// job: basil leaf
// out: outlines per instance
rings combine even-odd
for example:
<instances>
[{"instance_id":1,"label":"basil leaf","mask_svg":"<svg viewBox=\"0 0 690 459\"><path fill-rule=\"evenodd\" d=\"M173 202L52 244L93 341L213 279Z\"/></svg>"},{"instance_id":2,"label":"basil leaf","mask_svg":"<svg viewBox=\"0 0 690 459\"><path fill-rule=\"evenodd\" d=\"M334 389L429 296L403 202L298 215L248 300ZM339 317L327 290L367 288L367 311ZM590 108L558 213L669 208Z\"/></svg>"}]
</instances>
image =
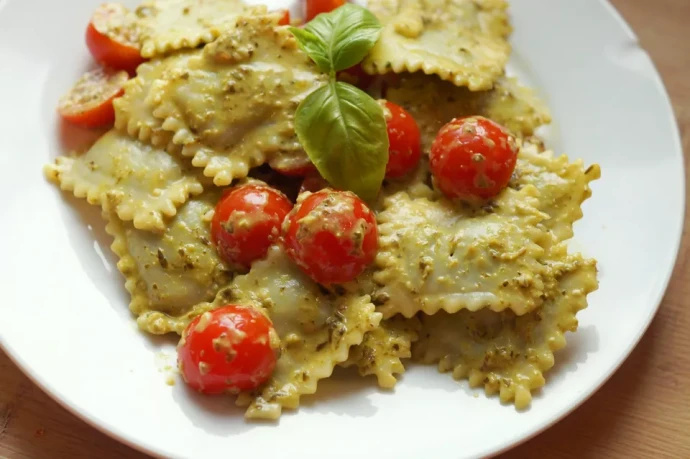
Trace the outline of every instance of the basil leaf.
<instances>
[{"instance_id":1,"label":"basil leaf","mask_svg":"<svg viewBox=\"0 0 690 459\"><path fill-rule=\"evenodd\" d=\"M291 27L288 29L295 37L299 46L317 65L322 72L327 73L331 71L332 65L331 67L330 57L326 51L326 47L321 39L309 31L303 28Z\"/></svg>"},{"instance_id":2,"label":"basil leaf","mask_svg":"<svg viewBox=\"0 0 690 459\"><path fill-rule=\"evenodd\" d=\"M297 108L295 128L299 139L309 157L323 177L336 188L353 191L363 199L370 200L375 198L383 180L388 159L388 138L385 118L382 107L370 96L352 85L332 80L327 84L310 94Z\"/></svg>"},{"instance_id":3,"label":"basil leaf","mask_svg":"<svg viewBox=\"0 0 690 459\"><path fill-rule=\"evenodd\" d=\"M335 72L347 69L360 62L375 44L378 39L382 27L376 17L366 9L350 3L346 4L328 13L318 15L306 25L304 29L290 29L297 39L300 46L317 64L323 72Z\"/></svg>"}]
</instances>

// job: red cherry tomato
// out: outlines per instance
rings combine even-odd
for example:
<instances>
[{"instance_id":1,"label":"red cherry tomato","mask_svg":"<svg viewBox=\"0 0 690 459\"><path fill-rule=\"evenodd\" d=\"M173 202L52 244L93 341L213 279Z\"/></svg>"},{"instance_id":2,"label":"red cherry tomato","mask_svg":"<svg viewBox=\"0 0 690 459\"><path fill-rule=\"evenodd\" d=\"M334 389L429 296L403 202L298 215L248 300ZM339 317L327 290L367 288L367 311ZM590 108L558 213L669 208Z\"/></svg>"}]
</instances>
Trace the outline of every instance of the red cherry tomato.
<instances>
[{"instance_id":1,"label":"red cherry tomato","mask_svg":"<svg viewBox=\"0 0 690 459\"><path fill-rule=\"evenodd\" d=\"M342 283L355 279L373 260L377 249L378 230L373 212L354 193L325 189L309 195L298 202L283 224L284 241L287 253L297 265L315 281L323 284Z\"/></svg>"},{"instance_id":2,"label":"red cherry tomato","mask_svg":"<svg viewBox=\"0 0 690 459\"><path fill-rule=\"evenodd\" d=\"M125 70L132 75L136 69L144 60L140 54L138 34L135 21L124 6L116 3L107 3L100 6L93 15L86 32L86 43L94 59L104 66L120 70Z\"/></svg>"},{"instance_id":3,"label":"red cherry tomato","mask_svg":"<svg viewBox=\"0 0 690 459\"><path fill-rule=\"evenodd\" d=\"M441 128L431 147L430 158L430 167L439 187L448 197L470 200L477 199L487 199L494 196L507 186L516 164L518 148L514 137L502 126L484 117L476 116L453 120Z\"/></svg>"},{"instance_id":4,"label":"red cherry tomato","mask_svg":"<svg viewBox=\"0 0 690 459\"><path fill-rule=\"evenodd\" d=\"M178 363L183 379L191 388L206 394L233 393L258 387L271 376L277 360L276 354L280 346L279 339L269 318L254 307L231 304L205 313L195 318L184 331L178 347Z\"/></svg>"},{"instance_id":5,"label":"red cherry tomato","mask_svg":"<svg viewBox=\"0 0 690 459\"><path fill-rule=\"evenodd\" d=\"M305 21L307 22L312 20L317 15L322 13L326 13L336 9L341 6L345 4L345 0L306 0L306 8Z\"/></svg>"},{"instance_id":6,"label":"red cherry tomato","mask_svg":"<svg viewBox=\"0 0 690 459\"><path fill-rule=\"evenodd\" d=\"M123 94L123 86L129 77L127 73L123 71L115 73L101 69L97 69L86 73L80 78L72 89L59 100L58 111L63 119L79 126L91 128L106 126L113 123L115 115L113 105L113 100Z\"/></svg>"},{"instance_id":7,"label":"red cherry tomato","mask_svg":"<svg viewBox=\"0 0 690 459\"><path fill-rule=\"evenodd\" d=\"M284 194L268 186L249 184L232 189L225 194L217 204L211 226L212 239L221 257L234 266L249 268L253 261L264 257L270 245L280 236L281 224L292 208L292 204Z\"/></svg>"},{"instance_id":8,"label":"red cherry tomato","mask_svg":"<svg viewBox=\"0 0 690 459\"><path fill-rule=\"evenodd\" d=\"M374 79L374 75L370 75L365 72L360 63L353 66L338 73L338 79L344 81L364 90L370 87Z\"/></svg>"},{"instance_id":9,"label":"red cherry tomato","mask_svg":"<svg viewBox=\"0 0 690 459\"><path fill-rule=\"evenodd\" d=\"M283 16L281 18L278 23L278 25L290 25L291 21L290 13L289 10L284 10Z\"/></svg>"},{"instance_id":10,"label":"red cherry tomato","mask_svg":"<svg viewBox=\"0 0 690 459\"><path fill-rule=\"evenodd\" d=\"M386 177L393 178L405 175L415 168L421 156L420 131L414 118L405 110L401 107L389 101L385 101L384 111L386 118L389 143L389 158L386 169Z\"/></svg>"}]
</instances>

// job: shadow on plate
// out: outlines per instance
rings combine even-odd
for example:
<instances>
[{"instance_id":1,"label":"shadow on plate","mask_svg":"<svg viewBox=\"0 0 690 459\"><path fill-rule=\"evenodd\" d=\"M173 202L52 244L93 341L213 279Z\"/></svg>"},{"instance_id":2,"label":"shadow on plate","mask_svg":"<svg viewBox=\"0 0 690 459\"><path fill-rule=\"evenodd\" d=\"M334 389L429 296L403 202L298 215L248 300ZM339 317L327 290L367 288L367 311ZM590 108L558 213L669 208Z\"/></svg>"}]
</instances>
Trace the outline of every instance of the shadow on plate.
<instances>
[{"instance_id":1,"label":"shadow on plate","mask_svg":"<svg viewBox=\"0 0 690 459\"><path fill-rule=\"evenodd\" d=\"M78 127L63 120L59 120L56 124L56 132L59 143L60 151L64 154L80 154L84 153L104 134L109 130L108 128L88 129Z\"/></svg>"},{"instance_id":2,"label":"shadow on plate","mask_svg":"<svg viewBox=\"0 0 690 459\"><path fill-rule=\"evenodd\" d=\"M190 389L178 378L172 390L172 397L195 426L213 435L226 436L241 434L254 429L275 428L282 422L290 422L293 416L318 415L333 414L355 418L373 416L377 410L367 395L378 392L371 379L358 377L355 372L337 367L332 377L319 382L318 394L302 396L299 409L293 410L284 410L280 419L275 421L267 420L249 421L244 419L245 408L236 406L234 397L225 395L207 396Z\"/></svg>"},{"instance_id":3,"label":"shadow on plate","mask_svg":"<svg viewBox=\"0 0 690 459\"><path fill-rule=\"evenodd\" d=\"M359 417L369 417L376 414L377 409L373 404L370 396L375 394L394 395L394 390L379 389L374 376L360 377L354 367L347 368L335 367L332 377L319 381L317 394L302 396L301 407L311 413L320 414L335 414L340 416Z\"/></svg>"},{"instance_id":4,"label":"shadow on plate","mask_svg":"<svg viewBox=\"0 0 690 459\"><path fill-rule=\"evenodd\" d=\"M60 206L60 213L66 227L71 229L68 234L69 243L77 254L84 271L118 314L122 318L129 321L133 320L128 308L129 300L129 295L124 286L124 279L117 267L117 258L110 248L113 238L105 232L105 222L101 215L101 207L88 204L84 199L75 198L70 192L61 192L61 198L64 204Z\"/></svg>"},{"instance_id":5,"label":"shadow on plate","mask_svg":"<svg viewBox=\"0 0 690 459\"><path fill-rule=\"evenodd\" d=\"M580 364L584 364L587 360L589 355L598 351L600 342L599 337L599 333L594 325L582 326L574 333L570 333L566 334L567 344L565 348L555 353L555 363L553 368L547 372L547 379L550 377L554 378L566 373L575 372Z\"/></svg>"}]
</instances>

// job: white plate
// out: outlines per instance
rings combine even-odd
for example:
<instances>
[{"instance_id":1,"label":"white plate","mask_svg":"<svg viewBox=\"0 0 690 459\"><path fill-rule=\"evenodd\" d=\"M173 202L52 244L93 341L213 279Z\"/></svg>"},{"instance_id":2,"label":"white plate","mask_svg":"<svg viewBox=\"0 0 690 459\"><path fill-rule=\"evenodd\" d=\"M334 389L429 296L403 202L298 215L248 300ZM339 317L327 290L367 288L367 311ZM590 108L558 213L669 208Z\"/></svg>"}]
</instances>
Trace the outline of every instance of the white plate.
<instances>
[{"instance_id":1,"label":"white plate","mask_svg":"<svg viewBox=\"0 0 690 459\"><path fill-rule=\"evenodd\" d=\"M683 219L684 184L681 148L669 100L654 67L628 27L608 3L597 0L513 0L514 54L510 69L538 88L552 107L555 122L547 134L551 147L602 165L602 179L593 185L594 197L584 205L585 218L576 225L576 246L599 260L601 288L590 296L590 307L580 314L581 328L568 337L568 347L557 354L557 365L547 375L547 386L536 395L531 409L522 413L427 367L412 367L393 393L376 390L371 380L358 380L338 371L334 380L322 382L317 396L306 397L298 413L284 415L279 424L247 424L229 400L191 395L182 384L166 386L167 364L175 360L171 343L142 336L135 328L127 309L127 298L96 209L67 196L45 182L40 167L71 145L61 145L55 101L90 63L82 36L91 12L101 0L72 0L68 3L43 0L0 0L0 213L2 301L0 305L0 344L27 374L54 398L96 427L133 446L156 454L183 456L219 454L246 457L376 456L381 457L448 457L485 455L503 450L549 426L590 396L624 360L649 324L667 284L677 252Z\"/></svg>"}]
</instances>

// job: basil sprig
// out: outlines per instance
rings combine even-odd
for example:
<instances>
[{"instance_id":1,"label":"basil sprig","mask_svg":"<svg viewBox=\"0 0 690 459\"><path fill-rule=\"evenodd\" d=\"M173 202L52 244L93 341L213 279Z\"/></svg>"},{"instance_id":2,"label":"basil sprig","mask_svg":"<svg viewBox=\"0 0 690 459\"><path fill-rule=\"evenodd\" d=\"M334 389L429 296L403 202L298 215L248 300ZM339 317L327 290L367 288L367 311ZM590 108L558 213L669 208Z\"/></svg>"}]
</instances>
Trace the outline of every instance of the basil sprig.
<instances>
[{"instance_id":1,"label":"basil sprig","mask_svg":"<svg viewBox=\"0 0 690 459\"><path fill-rule=\"evenodd\" d=\"M304 99L296 111L295 131L304 149L322 176L334 187L353 191L365 200L370 200L376 197L384 177L388 156L388 136L383 109L372 97L354 86L336 80L336 72L349 68L361 61L378 40L381 26L375 16L367 10L353 4L346 4L331 12L317 16L302 29L290 28L302 50L315 62L321 71L329 74L329 81Z\"/></svg>"}]
</instances>

